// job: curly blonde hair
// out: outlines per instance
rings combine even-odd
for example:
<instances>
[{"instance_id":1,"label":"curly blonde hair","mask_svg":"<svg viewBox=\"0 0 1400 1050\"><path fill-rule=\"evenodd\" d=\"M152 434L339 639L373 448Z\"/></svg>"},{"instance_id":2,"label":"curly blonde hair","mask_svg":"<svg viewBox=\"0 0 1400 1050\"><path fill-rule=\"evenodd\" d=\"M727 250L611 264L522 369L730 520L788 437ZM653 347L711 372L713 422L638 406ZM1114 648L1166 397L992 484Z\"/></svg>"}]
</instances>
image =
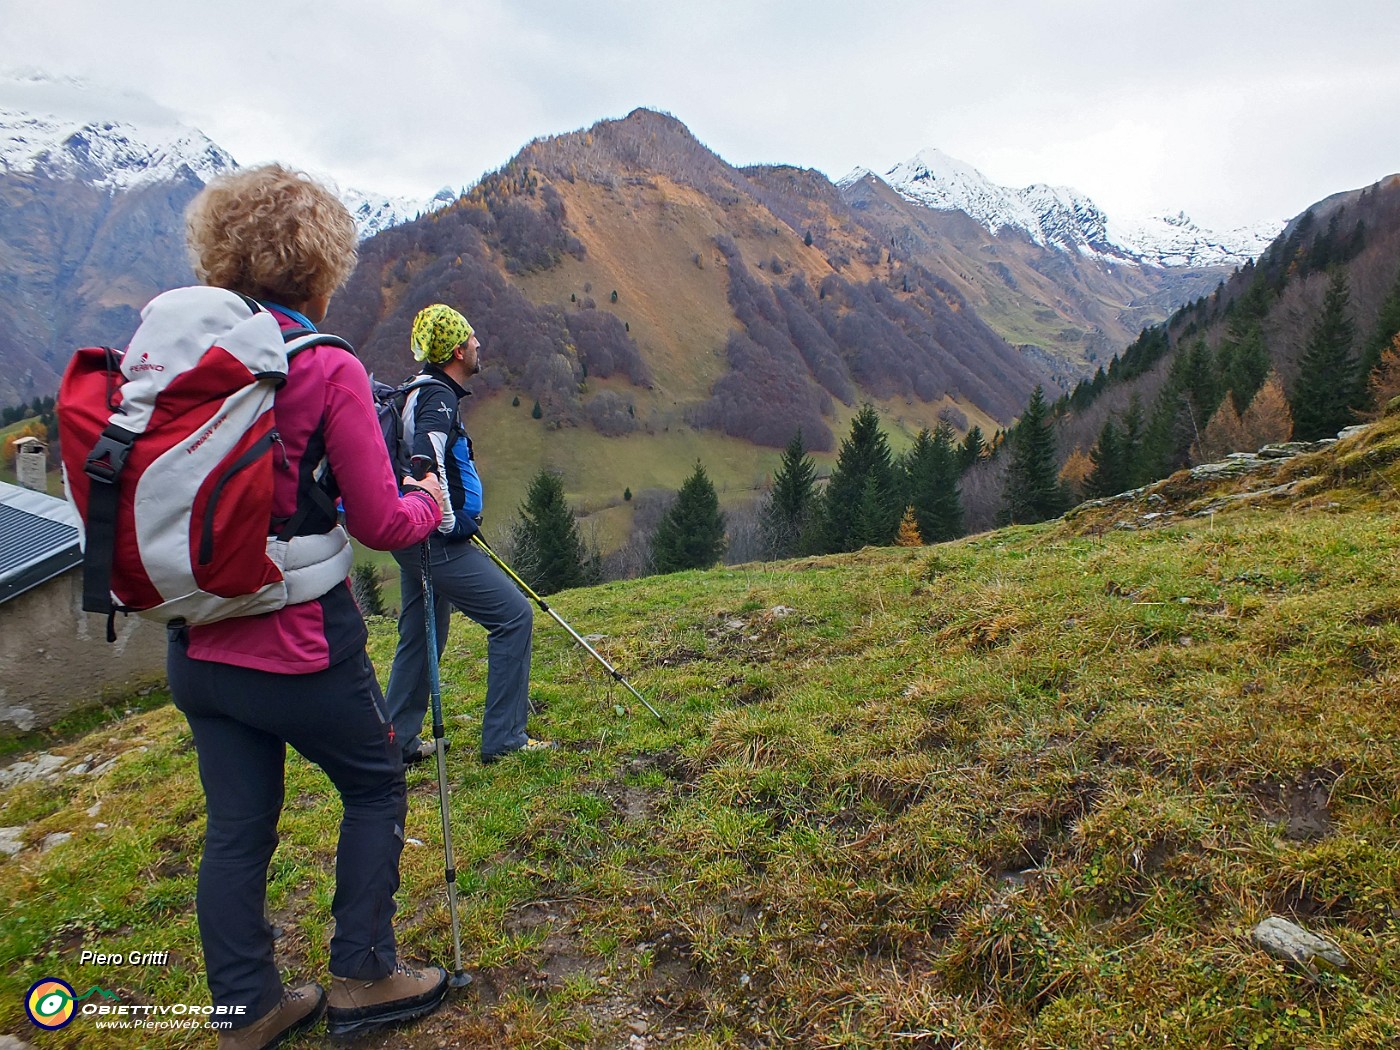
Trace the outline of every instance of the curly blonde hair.
<instances>
[{"instance_id":1,"label":"curly blonde hair","mask_svg":"<svg viewBox=\"0 0 1400 1050\"><path fill-rule=\"evenodd\" d=\"M271 163L215 178L197 195L185 212L187 241L197 276L205 283L296 308L321 295L330 295L347 280L356 263L356 230L348 210L332 192L303 173Z\"/></svg>"}]
</instances>

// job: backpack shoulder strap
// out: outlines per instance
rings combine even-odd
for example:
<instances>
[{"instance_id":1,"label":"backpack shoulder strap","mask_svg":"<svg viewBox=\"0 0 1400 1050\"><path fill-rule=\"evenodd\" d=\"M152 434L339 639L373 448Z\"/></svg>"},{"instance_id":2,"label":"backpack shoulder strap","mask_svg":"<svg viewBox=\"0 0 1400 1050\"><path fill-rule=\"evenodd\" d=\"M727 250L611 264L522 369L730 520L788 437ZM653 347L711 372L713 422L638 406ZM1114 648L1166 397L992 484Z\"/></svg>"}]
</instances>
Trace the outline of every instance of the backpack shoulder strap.
<instances>
[{"instance_id":1,"label":"backpack shoulder strap","mask_svg":"<svg viewBox=\"0 0 1400 1050\"><path fill-rule=\"evenodd\" d=\"M328 469L325 476L320 483L312 478L309 471L299 480L296 509L291 517L275 528L279 539L288 540L294 537L313 514L318 512L333 523L338 513L335 498L327 486L334 484ZM301 327L282 330L289 363L301 351L322 345L340 348L355 356L355 350L349 342L337 336ZM324 442L319 423L313 436Z\"/></svg>"},{"instance_id":2,"label":"backpack shoulder strap","mask_svg":"<svg viewBox=\"0 0 1400 1050\"><path fill-rule=\"evenodd\" d=\"M407 393L432 386L440 386L452 393L451 388L444 382L431 376L419 375L397 388L393 393L398 394Z\"/></svg>"},{"instance_id":3,"label":"backpack shoulder strap","mask_svg":"<svg viewBox=\"0 0 1400 1050\"><path fill-rule=\"evenodd\" d=\"M287 347L287 354L289 361L302 351L317 346L333 346L344 350L357 357L354 347L347 341L335 335L317 332L304 328L283 329L283 337Z\"/></svg>"}]
</instances>

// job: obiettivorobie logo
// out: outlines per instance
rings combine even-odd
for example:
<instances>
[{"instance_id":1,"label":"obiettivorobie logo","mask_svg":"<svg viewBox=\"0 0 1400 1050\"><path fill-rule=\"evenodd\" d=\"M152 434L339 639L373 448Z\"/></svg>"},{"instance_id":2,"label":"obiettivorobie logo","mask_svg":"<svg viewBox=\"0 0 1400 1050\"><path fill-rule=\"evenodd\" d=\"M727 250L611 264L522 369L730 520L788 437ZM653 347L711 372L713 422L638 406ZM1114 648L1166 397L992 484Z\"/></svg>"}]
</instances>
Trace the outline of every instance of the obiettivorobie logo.
<instances>
[{"instance_id":1,"label":"obiettivorobie logo","mask_svg":"<svg viewBox=\"0 0 1400 1050\"><path fill-rule=\"evenodd\" d=\"M91 1018L99 1028L170 1030L203 1028L224 1031L233 1025L233 1018L245 1016L249 1008L245 1005L221 1006L183 1002L126 1004L116 993L95 985L79 996L69 983L58 978L46 977L34 983L24 997L26 1014L33 1025L44 1030L56 1030L66 1027L78 1016ZM164 964L163 953L151 953L152 960L159 957Z\"/></svg>"},{"instance_id":2,"label":"obiettivorobie logo","mask_svg":"<svg viewBox=\"0 0 1400 1050\"><path fill-rule=\"evenodd\" d=\"M115 994L95 985L79 996L67 982L54 978L43 978L31 986L26 996L25 1007L28 1018L36 1027L47 1030L56 1030L67 1026L78 1013L76 1004L96 995L109 1000L119 999Z\"/></svg>"}]
</instances>

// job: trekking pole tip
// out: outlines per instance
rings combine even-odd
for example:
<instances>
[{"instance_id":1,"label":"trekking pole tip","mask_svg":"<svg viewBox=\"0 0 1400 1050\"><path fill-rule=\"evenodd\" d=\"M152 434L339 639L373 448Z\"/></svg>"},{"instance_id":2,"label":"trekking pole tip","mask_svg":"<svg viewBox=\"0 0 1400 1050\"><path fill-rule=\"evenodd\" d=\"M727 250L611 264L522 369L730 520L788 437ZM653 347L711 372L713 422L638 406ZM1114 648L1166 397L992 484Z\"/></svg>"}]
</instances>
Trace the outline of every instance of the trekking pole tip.
<instances>
[{"instance_id":1,"label":"trekking pole tip","mask_svg":"<svg viewBox=\"0 0 1400 1050\"><path fill-rule=\"evenodd\" d=\"M449 977L448 984L451 988L458 989L466 987L472 983L472 979L470 975L463 970L458 970Z\"/></svg>"}]
</instances>

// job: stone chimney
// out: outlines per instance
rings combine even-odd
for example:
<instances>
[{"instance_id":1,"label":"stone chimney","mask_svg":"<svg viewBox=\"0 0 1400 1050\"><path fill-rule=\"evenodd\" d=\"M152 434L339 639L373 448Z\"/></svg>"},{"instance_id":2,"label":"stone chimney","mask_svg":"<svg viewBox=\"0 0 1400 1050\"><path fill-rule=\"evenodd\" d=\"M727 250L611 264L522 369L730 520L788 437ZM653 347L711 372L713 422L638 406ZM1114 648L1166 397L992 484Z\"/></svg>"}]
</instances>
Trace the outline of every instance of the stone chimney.
<instances>
[{"instance_id":1,"label":"stone chimney","mask_svg":"<svg viewBox=\"0 0 1400 1050\"><path fill-rule=\"evenodd\" d=\"M15 441L17 482L22 487L47 494L47 447L38 437L26 436Z\"/></svg>"}]
</instances>

